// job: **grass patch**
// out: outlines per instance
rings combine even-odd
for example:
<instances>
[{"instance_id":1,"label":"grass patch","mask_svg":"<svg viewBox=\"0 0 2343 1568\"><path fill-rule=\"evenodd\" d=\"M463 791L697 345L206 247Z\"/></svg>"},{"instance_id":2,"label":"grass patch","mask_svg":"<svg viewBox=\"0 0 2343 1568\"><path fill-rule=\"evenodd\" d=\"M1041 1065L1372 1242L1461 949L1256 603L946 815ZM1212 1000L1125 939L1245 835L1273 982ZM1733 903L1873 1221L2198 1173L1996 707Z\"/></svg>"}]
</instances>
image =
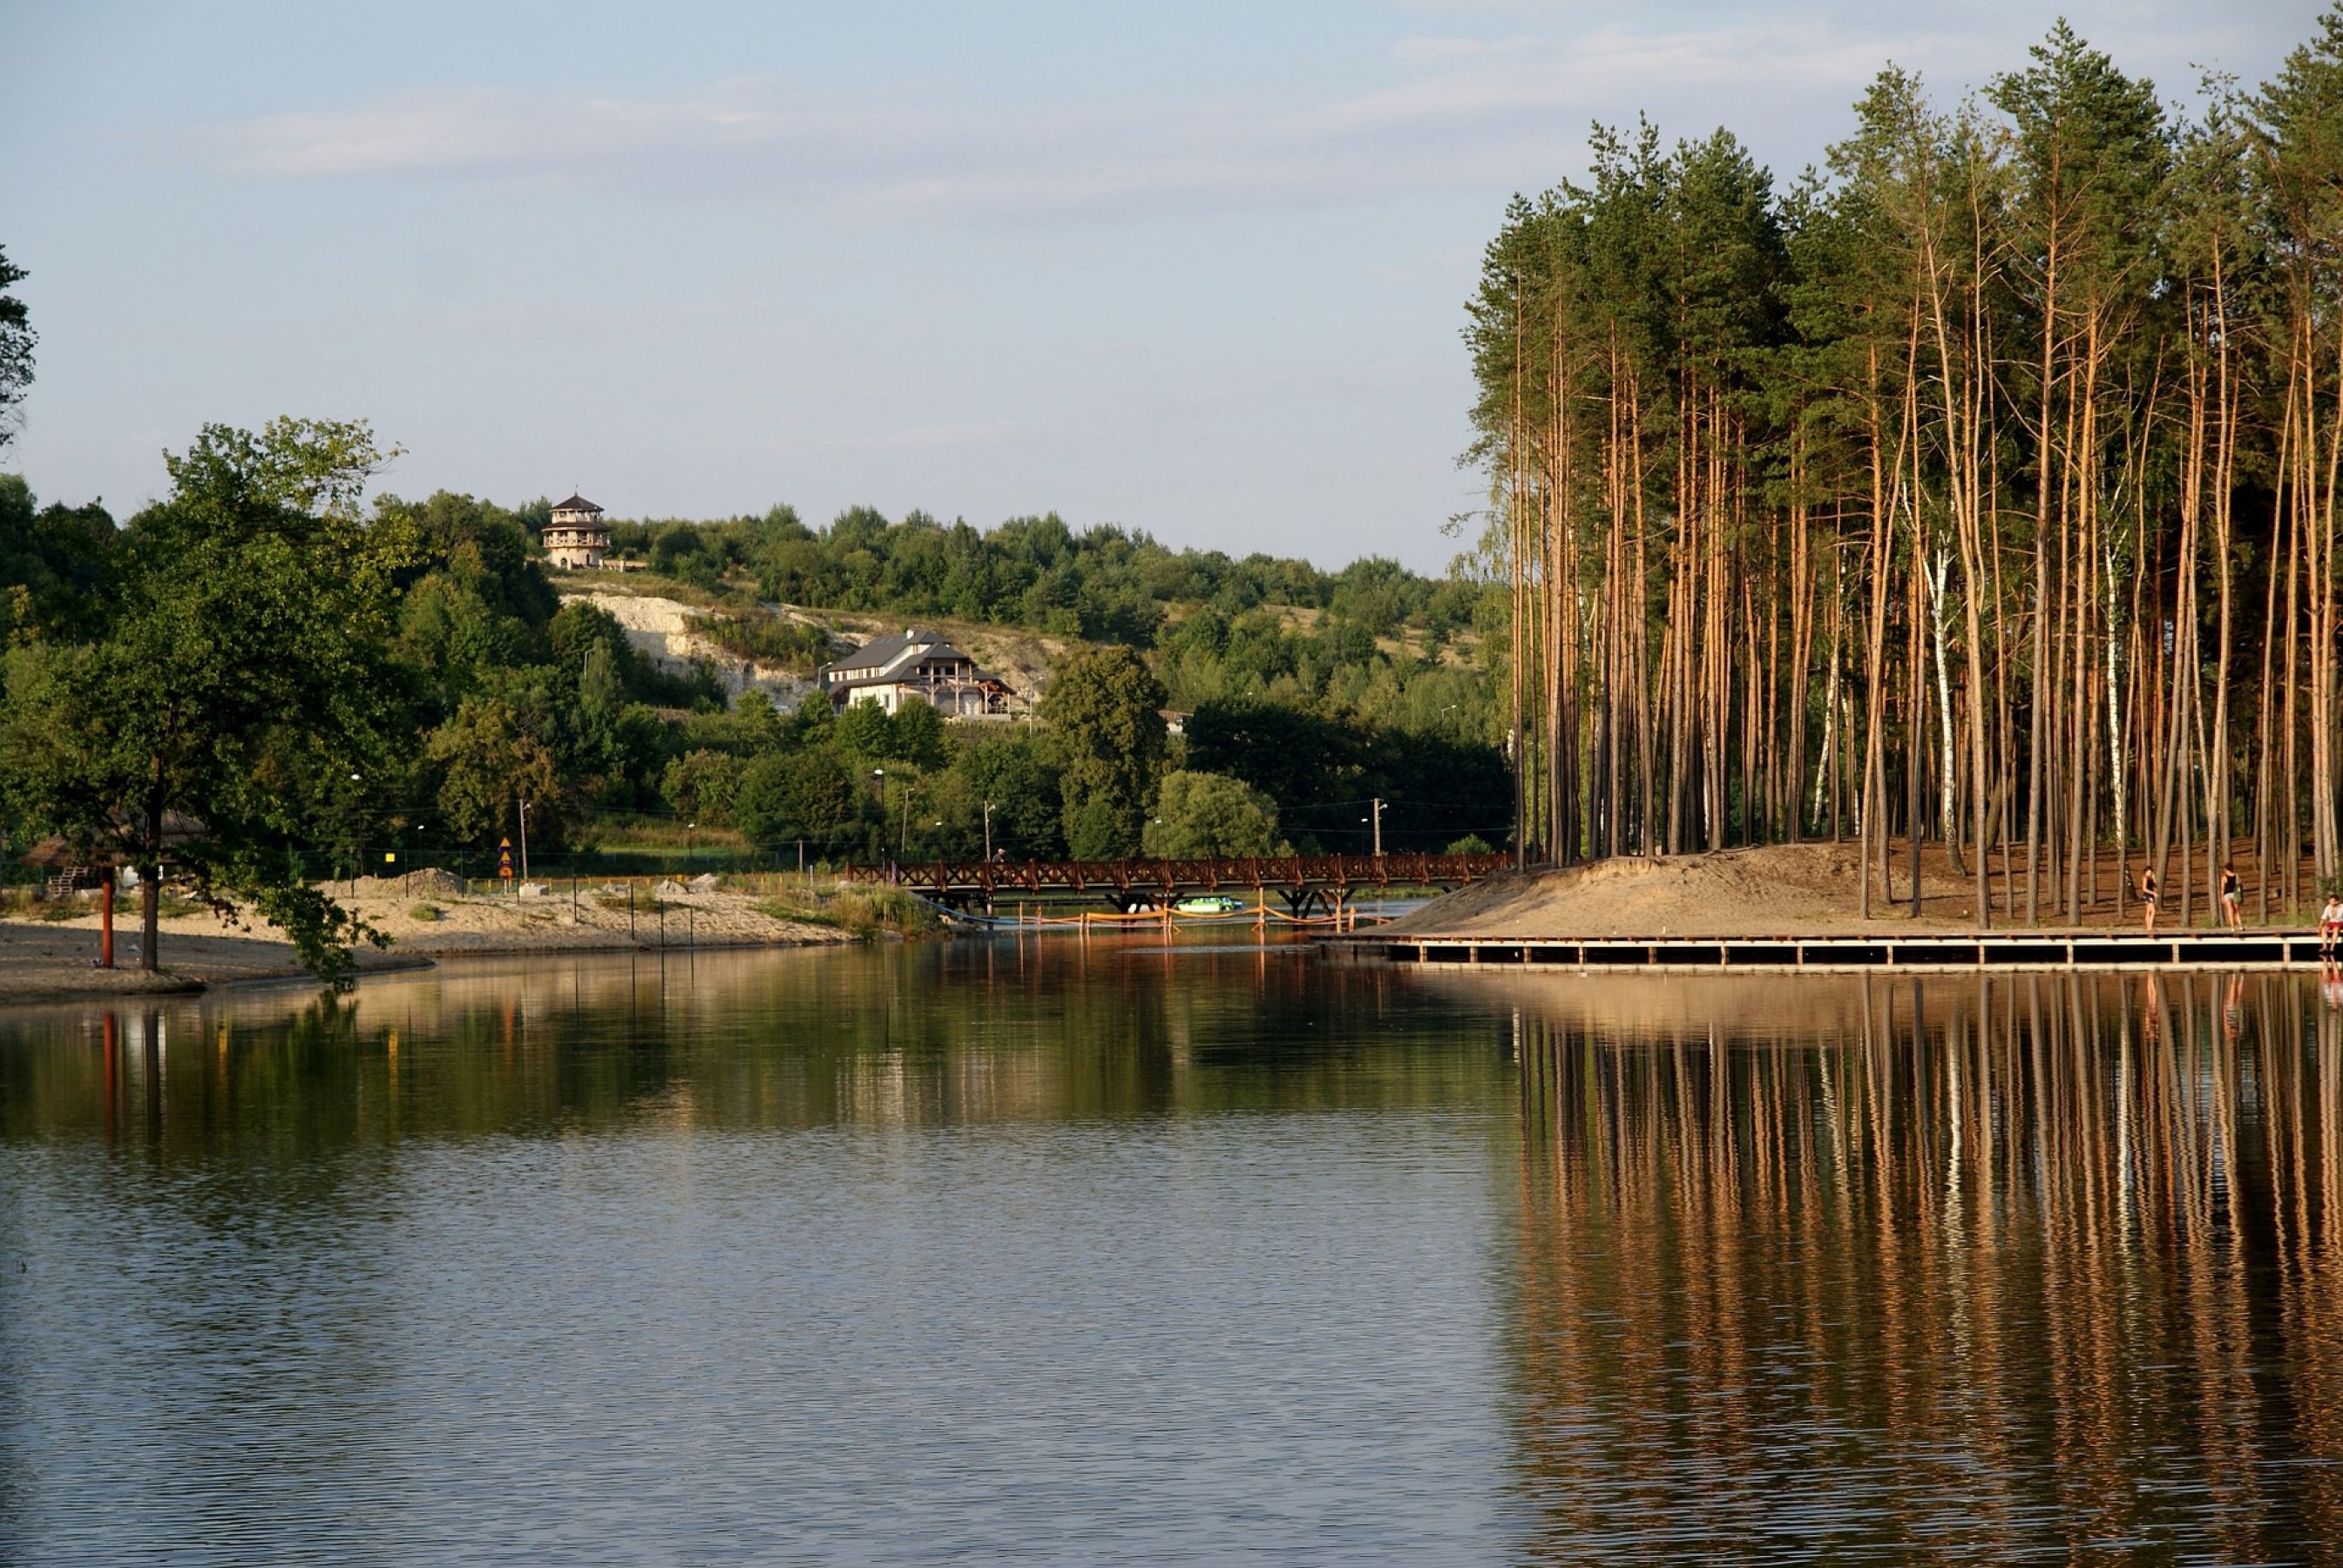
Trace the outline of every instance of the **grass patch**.
<instances>
[{"instance_id":1,"label":"grass patch","mask_svg":"<svg viewBox=\"0 0 2343 1568\"><path fill-rule=\"evenodd\" d=\"M410 919L422 922L435 922L442 919L443 911L439 905L428 902L419 902L410 907L407 912Z\"/></svg>"},{"instance_id":2,"label":"grass patch","mask_svg":"<svg viewBox=\"0 0 2343 1568\"><path fill-rule=\"evenodd\" d=\"M866 940L888 932L906 938L928 934L940 929L941 921L929 906L900 888L858 886L840 889L832 894L792 893L760 900L756 908L769 918L841 930Z\"/></svg>"}]
</instances>

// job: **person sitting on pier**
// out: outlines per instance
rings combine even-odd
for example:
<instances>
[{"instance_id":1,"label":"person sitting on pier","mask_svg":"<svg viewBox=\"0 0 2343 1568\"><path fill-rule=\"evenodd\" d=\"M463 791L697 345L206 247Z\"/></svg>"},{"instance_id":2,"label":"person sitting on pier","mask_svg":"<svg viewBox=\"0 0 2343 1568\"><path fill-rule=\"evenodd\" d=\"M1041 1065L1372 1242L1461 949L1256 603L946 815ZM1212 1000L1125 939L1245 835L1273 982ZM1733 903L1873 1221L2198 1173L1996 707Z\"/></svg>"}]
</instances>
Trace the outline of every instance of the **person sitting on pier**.
<instances>
[{"instance_id":1,"label":"person sitting on pier","mask_svg":"<svg viewBox=\"0 0 2343 1568\"><path fill-rule=\"evenodd\" d=\"M2319 916L2319 952L2322 960L2333 961L2338 935L2343 933L2343 897L2330 892Z\"/></svg>"},{"instance_id":2,"label":"person sitting on pier","mask_svg":"<svg viewBox=\"0 0 2343 1568\"><path fill-rule=\"evenodd\" d=\"M2231 930L2242 930L2242 915L2241 907L2242 889L2241 880L2233 864L2225 863L2220 875L2219 894L2224 922Z\"/></svg>"},{"instance_id":3,"label":"person sitting on pier","mask_svg":"<svg viewBox=\"0 0 2343 1568\"><path fill-rule=\"evenodd\" d=\"M2147 934L2152 937L2156 930L2157 894L2157 880L2153 868L2143 868L2137 879L2137 891L2143 911L2144 928Z\"/></svg>"}]
</instances>

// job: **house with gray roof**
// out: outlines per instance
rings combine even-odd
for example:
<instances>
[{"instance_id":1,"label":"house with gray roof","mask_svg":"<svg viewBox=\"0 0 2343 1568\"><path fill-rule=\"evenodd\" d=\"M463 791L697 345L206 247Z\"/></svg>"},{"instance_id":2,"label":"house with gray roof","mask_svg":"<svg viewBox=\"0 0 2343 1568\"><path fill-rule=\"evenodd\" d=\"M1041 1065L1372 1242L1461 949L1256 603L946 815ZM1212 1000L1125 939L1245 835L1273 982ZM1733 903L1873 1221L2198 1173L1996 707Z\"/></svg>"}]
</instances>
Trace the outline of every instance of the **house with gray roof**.
<instances>
[{"instance_id":1,"label":"house with gray roof","mask_svg":"<svg viewBox=\"0 0 2343 1568\"><path fill-rule=\"evenodd\" d=\"M820 668L817 677L835 712L859 700L875 700L890 714L912 702L925 703L950 719L1010 719L1014 693L1004 681L981 670L973 658L934 632L910 627L899 635L882 636Z\"/></svg>"}]
</instances>

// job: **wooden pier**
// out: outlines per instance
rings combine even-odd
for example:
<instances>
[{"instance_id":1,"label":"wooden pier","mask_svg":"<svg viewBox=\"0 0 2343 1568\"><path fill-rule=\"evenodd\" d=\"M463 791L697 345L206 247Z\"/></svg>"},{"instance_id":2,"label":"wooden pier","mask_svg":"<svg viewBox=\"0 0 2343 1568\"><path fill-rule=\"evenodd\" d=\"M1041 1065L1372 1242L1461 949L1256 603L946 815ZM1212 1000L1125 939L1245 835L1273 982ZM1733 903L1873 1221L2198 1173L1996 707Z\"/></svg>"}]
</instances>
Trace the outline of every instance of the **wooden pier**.
<instances>
[{"instance_id":1,"label":"wooden pier","mask_svg":"<svg viewBox=\"0 0 2343 1568\"><path fill-rule=\"evenodd\" d=\"M2321 962L2315 931L2178 931L2153 936L2101 930L2025 930L1998 932L1866 933L1811 936L1539 938L1365 933L1332 943L1357 958L1432 965L1535 967L1587 970L1783 970L1841 971L2098 969L2318 968Z\"/></svg>"}]
</instances>

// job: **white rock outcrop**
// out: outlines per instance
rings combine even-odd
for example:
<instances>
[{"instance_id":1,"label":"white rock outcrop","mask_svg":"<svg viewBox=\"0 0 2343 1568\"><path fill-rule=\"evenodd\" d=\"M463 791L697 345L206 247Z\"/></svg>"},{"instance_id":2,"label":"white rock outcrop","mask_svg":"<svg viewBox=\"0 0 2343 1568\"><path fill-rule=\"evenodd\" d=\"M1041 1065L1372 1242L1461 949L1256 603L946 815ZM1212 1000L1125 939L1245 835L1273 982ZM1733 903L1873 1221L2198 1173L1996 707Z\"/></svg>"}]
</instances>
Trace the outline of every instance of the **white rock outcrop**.
<instances>
[{"instance_id":1,"label":"white rock outcrop","mask_svg":"<svg viewBox=\"0 0 2343 1568\"><path fill-rule=\"evenodd\" d=\"M731 699L753 689L762 690L780 709L791 709L816 687L810 678L782 668L730 655L689 628L691 618L709 613L664 597L610 592L564 592L563 602L584 601L612 615L627 633L629 642L668 673L685 674L702 658L709 661Z\"/></svg>"}]
</instances>

